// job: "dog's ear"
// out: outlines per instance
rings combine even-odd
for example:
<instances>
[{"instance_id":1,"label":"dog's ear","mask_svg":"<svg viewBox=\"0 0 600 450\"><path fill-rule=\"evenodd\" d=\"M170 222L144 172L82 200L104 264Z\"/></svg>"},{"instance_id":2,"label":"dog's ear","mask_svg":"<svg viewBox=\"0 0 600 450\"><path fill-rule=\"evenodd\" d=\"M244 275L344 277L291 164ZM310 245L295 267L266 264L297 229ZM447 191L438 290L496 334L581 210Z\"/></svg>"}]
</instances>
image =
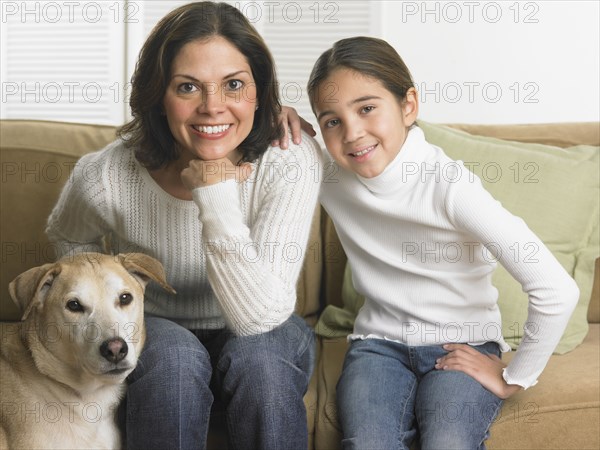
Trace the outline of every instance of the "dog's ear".
<instances>
[{"instance_id":1,"label":"dog's ear","mask_svg":"<svg viewBox=\"0 0 600 450\"><path fill-rule=\"evenodd\" d=\"M144 285L148 283L151 279L156 282L164 289L174 294L177 292L167 283L163 266L159 261L154 258L142 253L128 253L118 255L119 260L126 270L141 280Z\"/></svg>"},{"instance_id":2,"label":"dog's ear","mask_svg":"<svg viewBox=\"0 0 600 450\"><path fill-rule=\"evenodd\" d=\"M34 307L42 304L55 278L60 272L60 265L50 263L37 267L33 268L21 274L9 283L9 292L12 299L17 305L23 313L22 320L26 319L31 311Z\"/></svg>"}]
</instances>

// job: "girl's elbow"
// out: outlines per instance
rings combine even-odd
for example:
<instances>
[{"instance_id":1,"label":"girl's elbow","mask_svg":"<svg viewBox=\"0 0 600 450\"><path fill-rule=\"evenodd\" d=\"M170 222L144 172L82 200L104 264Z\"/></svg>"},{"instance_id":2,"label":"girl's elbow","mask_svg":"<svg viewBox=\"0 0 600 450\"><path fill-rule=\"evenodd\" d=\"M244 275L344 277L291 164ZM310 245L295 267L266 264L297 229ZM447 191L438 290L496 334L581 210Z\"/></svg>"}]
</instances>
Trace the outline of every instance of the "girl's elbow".
<instances>
[{"instance_id":1,"label":"girl's elbow","mask_svg":"<svg viewBox=\"0 0 600 450\"><path fill-rule=\"evenodd\" d=\"M580 296L580 290L578 286L574 280L572 280L572 286L570 290L572 298L572 302L575 304L577 304L579 300Z\"/></svg>"},{"instance_id":2,"label":"girl's elbow","mask_svg":"<svg viewBox=\"0 0 600 450\"><path fill-rule=\"evenodd\" d=\"M565 281L564 285L561 290L561 297L566 307L571 311L575 308L579 300L580 296L580 289L572 277L568 277Z\"/></svg>"}]
</instances>

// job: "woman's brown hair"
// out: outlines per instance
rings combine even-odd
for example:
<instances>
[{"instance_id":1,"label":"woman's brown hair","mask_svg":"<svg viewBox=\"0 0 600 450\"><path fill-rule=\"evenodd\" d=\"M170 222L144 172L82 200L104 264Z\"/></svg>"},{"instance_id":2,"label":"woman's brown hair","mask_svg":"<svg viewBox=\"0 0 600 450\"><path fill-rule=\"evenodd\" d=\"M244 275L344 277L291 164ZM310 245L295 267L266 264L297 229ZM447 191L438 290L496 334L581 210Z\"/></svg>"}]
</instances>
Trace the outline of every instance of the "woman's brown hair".
<instances>
[{"instance_id":1,"label":"woman's brown hair","mask_svg":"<svg viewBox=\"0 0 600 450\"><path fill-rule=\"evenodd\" d=\"M253 127L247 138L240 144L239 149L243 155L242 161L249 162L256 160L267 148L270 142L279 137L278 116L281 108L273 59L263 39L239 10L229 4L204 1L184 5L170 12L157 24L142 47L132 80L130 103L133 119L119 129L118 133L128 147L136 147L136 158L147 168L156 170L179 158L179 150L163 112L163 99L171 76L170 72L173 61L183 46L192 41L221 36L237 48L246 57L256 84L258 108L255 113Z\"/></svg>"}]
</instances>

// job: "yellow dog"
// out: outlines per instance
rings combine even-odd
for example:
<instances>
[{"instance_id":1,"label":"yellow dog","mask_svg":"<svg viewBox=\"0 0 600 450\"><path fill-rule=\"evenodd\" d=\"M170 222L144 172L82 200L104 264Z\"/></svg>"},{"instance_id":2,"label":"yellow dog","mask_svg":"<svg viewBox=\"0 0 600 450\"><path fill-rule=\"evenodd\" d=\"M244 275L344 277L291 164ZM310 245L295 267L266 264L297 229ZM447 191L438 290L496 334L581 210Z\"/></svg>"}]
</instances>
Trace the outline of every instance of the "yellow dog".
<instances>
[{"instance_id":1,"label":"yellow dog","mask_svg":"<svg viewBox=\"0 0 600 450\"><path fill-rule=\"evenodd\" d=\"M23 322L3 325L0 348L0 386L2 407L0 411L0 448L61 448L121 448L121 438L115 419L115 412L125 390L125 378L134 369L145 340L143 305L145 285L152 280L174 293L166 281L163 266L152 257L139 253L121 254L114 256L95 253L83 253L25 271L9 284L10 295L23 311Z\"/></svg>"}]
</instances>

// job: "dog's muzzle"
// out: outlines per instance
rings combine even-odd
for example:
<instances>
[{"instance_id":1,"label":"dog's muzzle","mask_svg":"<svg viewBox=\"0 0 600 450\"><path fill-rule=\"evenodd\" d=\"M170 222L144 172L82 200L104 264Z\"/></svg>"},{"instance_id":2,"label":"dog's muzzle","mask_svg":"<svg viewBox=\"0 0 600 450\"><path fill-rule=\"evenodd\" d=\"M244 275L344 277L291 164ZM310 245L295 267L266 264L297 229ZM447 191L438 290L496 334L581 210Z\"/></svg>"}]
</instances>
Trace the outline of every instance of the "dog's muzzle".
<instances>
[{"instance_id":1,"label":"dog's muzzle","mask_svg":"<svg viewBox=\"0 0 600 450\"><path fill-rule=\"evenodd\" d=\"M121 338L115 338L106 340L101 344L100 348L100 352L103 357L110 362L115 364L121 361L127 356L128 352L128 346L126 342Z\"/></svg>"}]
</instances>

